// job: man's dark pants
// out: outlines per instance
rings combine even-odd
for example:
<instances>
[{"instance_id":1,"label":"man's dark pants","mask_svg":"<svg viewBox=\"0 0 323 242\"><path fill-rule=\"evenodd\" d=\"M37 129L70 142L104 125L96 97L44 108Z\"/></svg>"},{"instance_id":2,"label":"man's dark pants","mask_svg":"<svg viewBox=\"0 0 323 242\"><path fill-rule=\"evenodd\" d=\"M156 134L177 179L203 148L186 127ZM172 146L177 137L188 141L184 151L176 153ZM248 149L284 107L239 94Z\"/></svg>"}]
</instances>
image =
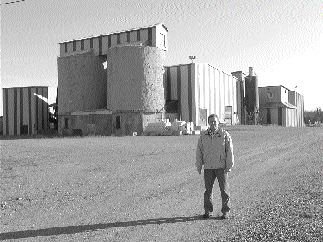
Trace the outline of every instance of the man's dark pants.
<instances>
[{"instance_id":1,"label":"man's dark pants","mask_svg":"<svg viewBox=\"0 0 323 242\"><path fill-rule=\"evenodd\" d=\"M229 189L228 180L228 173L223 170L225 169L204 169L205 192L204 195L204 206L205 212L213 212L212 195L213 184L214 184L216 178L217 178L219 185L219 186L221 193L222 203L222 207L221 211L222 213L226 213L230 211L229 204L230 197L228 189Z\"/></svg>"}]
</instances>

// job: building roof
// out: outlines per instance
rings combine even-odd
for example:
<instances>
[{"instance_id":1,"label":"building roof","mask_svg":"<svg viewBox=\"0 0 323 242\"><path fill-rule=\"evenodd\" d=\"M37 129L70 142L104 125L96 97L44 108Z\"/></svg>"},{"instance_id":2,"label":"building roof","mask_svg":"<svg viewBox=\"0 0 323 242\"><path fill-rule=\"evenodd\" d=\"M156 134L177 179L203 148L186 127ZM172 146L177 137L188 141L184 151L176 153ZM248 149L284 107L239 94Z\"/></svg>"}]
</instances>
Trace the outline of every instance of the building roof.
<instances>
[{"instance_id":1,"label":"building roof","mask_svg":"<svg viewBox=\"0 0 323 242\"><path fill-rule=\"evenodd\" d=\"M194 64L204 64L208 65L213 68L219 71L220 71L225 74L233 77L236 79L238 79L230 73L223 71L216 67L208 63L204 62L194 62L192 63L181 64L169 65L163 67L167 68L180 66L184 66Z\"/></svg>"},{"instance_id":2,"label":"building roof","mask_svg":"<svg viewBox=\"0 0 323 242\"><path fill-rule=\"evenodd\" d=\"M282 87L288 90L288 91L292 91L290 89L282 85L279 85L275 86L270 86L258 87L260 88L264 88L277 87Z\"/></svg>"},{"instance_id":3,"label":"building roof","mask_svg":"<svg viewBox=\"0 0 323 242\"><path fill-rule=\"evenodd\" d=\"M240 73L246 76L248 75L242 71L233 71L235 72L231 72L231 74Z\"/></svg>"},{"instance_id":4,"label":"building roof","mask_svg":"<svg viewBox=\"0 0 323 242\"><path fill-rule=\"evenodd\" d=\"M265 103L263 106L262 104L263 108L275 108L280 107L292 109L296 109L297 107L289 103L285 102L267 102L269 103Z\"/></svg>"},{"instance_id":5,"label":"building roof","mask_svg":"<svg viewBox=\"0 0 323 242\"><path fill-rule=\"evenodd\" d=\"M9 89L24 88L47 88L50 86L27 86L23 87L5 87L1 89Z\"/></svg>"},{"instance_id":6,"label":"building roof","mask_svg":"<svg viewBox=\"0 0 323 242\"><path fill-rule=\"evenodd\" d=\"M61 44L71 42L73 41L86 39L95 38L102 36L106 36L116 34L132 31L154 27L160 25L168 32L168 30L166 26L162 23L158 23L156 24L150 25L148 26L132 28L130 29L119 31L106 34L102 34L94 36L93 35L91 36L85 37L69 40L63 41L58 43Z\"/></svg>"}]
</instances>

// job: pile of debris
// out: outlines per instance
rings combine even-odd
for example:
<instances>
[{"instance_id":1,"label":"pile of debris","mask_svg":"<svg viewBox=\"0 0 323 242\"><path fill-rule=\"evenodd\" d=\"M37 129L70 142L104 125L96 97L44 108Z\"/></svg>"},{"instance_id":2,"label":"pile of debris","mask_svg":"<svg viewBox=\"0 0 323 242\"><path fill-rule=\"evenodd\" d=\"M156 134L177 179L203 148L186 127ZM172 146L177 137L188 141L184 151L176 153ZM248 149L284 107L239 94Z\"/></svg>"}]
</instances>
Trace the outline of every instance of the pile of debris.
<instances>
[{"instance_id":1,"label":"pile of debris","mask_svg":"<svg viewBox=\"0 0 323 242\"><path fill-rule=\"evenodd\" d=\"M145 127L143 135L148 136L172 136L189 135L193 135L200 134L201 131L206 129L208 127L200 126L194 126L193 122L180 121L176 120L174 122L170 123L168 118L159 122L150 123Z\"/></svg>"}]
</instances>

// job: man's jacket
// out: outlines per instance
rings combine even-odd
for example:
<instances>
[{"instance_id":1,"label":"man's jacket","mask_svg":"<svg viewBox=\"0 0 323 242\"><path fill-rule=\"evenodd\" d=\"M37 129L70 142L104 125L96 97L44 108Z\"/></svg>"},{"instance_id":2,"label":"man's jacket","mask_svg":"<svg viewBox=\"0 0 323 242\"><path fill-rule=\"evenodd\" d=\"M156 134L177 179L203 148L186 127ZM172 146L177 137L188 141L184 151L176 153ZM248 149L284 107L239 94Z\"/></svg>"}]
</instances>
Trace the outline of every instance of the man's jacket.
<instances>
[{"instance_id":1,"label":"man's jacket","mask_svg":"<svg viewBox=\"0 0 323 242\"><path fill-rule=\"evenodd\" d=\"M230 134L226 131L220 128L215 132L211 132L209 129L201 133L198 143L196 153L196 166L198 171L201 171L203 165L205 169L218 169L223 168L228 170L232 168L234 164L234 160L232 140Z\"/></svg>"}]
</instances>

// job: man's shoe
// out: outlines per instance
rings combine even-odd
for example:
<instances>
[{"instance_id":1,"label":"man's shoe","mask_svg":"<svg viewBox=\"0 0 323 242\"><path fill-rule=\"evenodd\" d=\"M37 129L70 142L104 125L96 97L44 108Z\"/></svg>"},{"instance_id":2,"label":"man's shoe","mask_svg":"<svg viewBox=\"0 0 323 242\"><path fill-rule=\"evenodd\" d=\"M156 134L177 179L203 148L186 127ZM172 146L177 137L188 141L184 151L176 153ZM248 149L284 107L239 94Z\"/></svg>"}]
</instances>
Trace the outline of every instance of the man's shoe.
<instances>
[{"instance_id":1,"label":"man's shoe","mask_svg":"<svg viewBox=\"0 0 323 242\"><path fill-rule=\"evenodd\" d=\"M202 217L205 219L206 219L210 218L210 214L207 212L205 213L204 213Z\"/></svg>"}]
</instances>

